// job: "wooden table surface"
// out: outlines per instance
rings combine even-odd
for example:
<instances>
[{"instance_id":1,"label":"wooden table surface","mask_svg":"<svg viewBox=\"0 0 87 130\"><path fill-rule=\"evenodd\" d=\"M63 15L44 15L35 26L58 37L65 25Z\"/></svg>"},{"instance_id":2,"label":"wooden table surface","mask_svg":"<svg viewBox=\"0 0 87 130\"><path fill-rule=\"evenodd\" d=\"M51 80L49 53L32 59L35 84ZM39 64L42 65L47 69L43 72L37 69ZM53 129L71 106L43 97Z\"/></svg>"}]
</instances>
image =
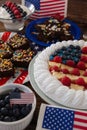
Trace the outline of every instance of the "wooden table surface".
<instances>
[{"instance_id":1,"label":"wooden table surface","mask_svg":"<svg viewBox=\"0 0 87 130\"><path fill-rule=\"evenodd\" d=\"M38 116L41 103L47 103L42 99L41 98L36 92L35 92L30 83L31 82L28 82L24 84L34 91L35 95L36 95L37 103L36 109L32 120L30 124L25 130L35 130L37 123ZM2 23L0 23L0 32L6 31ZM79 24L80 27L83 31L84 29L84 24L80 23L82 24L76 23ZM25 25L29 24L29 22L28 20L25 24Z\"/></svg>"}]
</instances>

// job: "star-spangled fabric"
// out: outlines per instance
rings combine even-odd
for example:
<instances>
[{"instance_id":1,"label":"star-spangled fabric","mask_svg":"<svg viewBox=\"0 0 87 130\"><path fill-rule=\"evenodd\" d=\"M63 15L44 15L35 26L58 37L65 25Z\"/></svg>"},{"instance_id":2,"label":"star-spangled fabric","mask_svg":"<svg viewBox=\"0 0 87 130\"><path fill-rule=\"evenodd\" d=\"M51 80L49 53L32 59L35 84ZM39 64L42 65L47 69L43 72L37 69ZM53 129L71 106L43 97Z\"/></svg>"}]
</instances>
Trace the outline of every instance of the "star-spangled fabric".
<instances>
[{"instance_id":1,"label":"star-spangled fabric","mask_svg":"<svg viewBox=\"0 0 87 130\"><path fill-rule=\"evenodd\" d=\"M67 1L69 0L25 0L25 1L24 5L27 6L30 4L28 3L32 3L35 7L35 13L34 11L33 15L30 15L32 16L28 18L34 19L46 17L51 16L53 16L57 14L62 18L66 17L67 13Z\"/></svg>"},{"instance_id":2,"label":"star-spangled fabric","mask_svg":"<svg viewBox=\"0 0 87 130\"><path fill-rule=\"evenodd\" d=\"M87 113L86 111L74 110L71 109L58 106L55 106L43 104L41 106L39 115L38 120L37 126L36 130L87 130Z\"/></svg>"}]
</instances>

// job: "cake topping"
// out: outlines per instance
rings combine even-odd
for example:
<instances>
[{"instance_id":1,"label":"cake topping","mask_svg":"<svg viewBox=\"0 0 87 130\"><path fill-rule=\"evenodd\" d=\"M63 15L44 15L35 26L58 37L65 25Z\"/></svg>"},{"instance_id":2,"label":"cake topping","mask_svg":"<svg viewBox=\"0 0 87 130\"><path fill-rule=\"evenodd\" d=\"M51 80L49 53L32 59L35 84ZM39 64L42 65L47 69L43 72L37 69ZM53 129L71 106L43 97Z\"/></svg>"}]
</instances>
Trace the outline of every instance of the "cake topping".
<instances>
[{"instance_id":1,"label":"cake topping","mask_svg":"<svg viewBox=\"0 0 87 130\"><path fill-rule=\"evenodd\" d=\"M81 85L84 90L87 88L87 70L86 72L87 66L87 49L86 47L82 47L82 48L78 45L79 46L70 45L68 46L64 46L61 48L57 50L52 54L50 55L49 60L50 60L49 62L49 66L51 73L63 83L63 85L70 86L68 87L73 88L74 84L75 86L78 85L78 89L81 89ZM56 68L58 67L58 69L54 69ZM75 90L75 87L74 88ZM77 88L76 89L77 91Z\"/></svg>"}]
</instances>

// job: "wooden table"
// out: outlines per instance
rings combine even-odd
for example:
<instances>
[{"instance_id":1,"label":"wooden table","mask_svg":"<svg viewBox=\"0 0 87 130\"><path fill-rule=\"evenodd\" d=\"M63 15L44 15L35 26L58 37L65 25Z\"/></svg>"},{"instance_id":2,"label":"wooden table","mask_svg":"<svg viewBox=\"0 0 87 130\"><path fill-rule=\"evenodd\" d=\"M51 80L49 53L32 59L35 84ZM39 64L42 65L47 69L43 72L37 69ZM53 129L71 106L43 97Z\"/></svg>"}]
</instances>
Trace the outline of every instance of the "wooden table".
<instances>
[{"instance_id":1,"label":"wooden table","mask_svg":"<svg viewBox=\"0 0 87 130\"><path fill-rule=\"evenodd\" d=\"M24 84L34 91L36 96L37 102L37 104L35 112L32 120L30 124L25 130L35 130L37 122L39 111L41 103L47 103L45 101L40 98L42 97L38 97L40 96L35 92L30 83L31 82L28 82ZM0 23L0 32L6 31L2 23ZM77 23L83 31L84 29L85 31L84 24L81 23ZM30 22L28 21L24 24L26 25Z\"/></svg>"}]
</instances>

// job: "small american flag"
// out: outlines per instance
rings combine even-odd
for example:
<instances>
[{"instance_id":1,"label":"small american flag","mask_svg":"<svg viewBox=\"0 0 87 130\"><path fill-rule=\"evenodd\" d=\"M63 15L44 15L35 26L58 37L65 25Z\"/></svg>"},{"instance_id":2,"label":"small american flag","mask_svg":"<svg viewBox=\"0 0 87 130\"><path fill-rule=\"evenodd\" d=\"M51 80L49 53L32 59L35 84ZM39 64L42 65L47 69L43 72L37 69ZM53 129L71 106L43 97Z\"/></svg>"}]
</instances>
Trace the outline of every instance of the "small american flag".
<instances>
[{"instance_id":1,"label":"small american flag","mask_svg":"<svg viewBox=\"0 0 87 130\"><path fill-rule=\"evenodd\" d=\"M10 105L15 104L29 104L33 103L34 99L34 94L32 93L21 93L13 92L10 96Z\"/></svg>"},{"instance_id":2,"label":"small american flag","mask_svg":"<svg viewBox=\"0 0 87 130\"><path fill-rule=\"evenodd\" d=\"M41 119L40 115L41 116L43 116L41 126L41 127L40 129L40 125L36 127L38 128L35 130L87 130L87 113L86 111L74 110L64 108L60 107L55 107L51 106L41 105L44 106L40 108L42 108L42 111L40 110L39 120L38 118L39 124ZM43 111L44 111L43 115L42 112Z\"/></svg>"},{"instance_id":3,"label":"small american flag","mask_svg":"<svg viewBox=\"0 0 87 130\"><path fill-rule=\"evenodd\" d=\"M24 3L27 7L29 3L29 2L33 4L35 7L35 12L30 18L34 19L46 17L51 16L55 16L53 15L58 14L61 19L65 17L66 17L67 13L67 1L69 0L25 0L25 3Z\"/></svg>"}]
</instances>

